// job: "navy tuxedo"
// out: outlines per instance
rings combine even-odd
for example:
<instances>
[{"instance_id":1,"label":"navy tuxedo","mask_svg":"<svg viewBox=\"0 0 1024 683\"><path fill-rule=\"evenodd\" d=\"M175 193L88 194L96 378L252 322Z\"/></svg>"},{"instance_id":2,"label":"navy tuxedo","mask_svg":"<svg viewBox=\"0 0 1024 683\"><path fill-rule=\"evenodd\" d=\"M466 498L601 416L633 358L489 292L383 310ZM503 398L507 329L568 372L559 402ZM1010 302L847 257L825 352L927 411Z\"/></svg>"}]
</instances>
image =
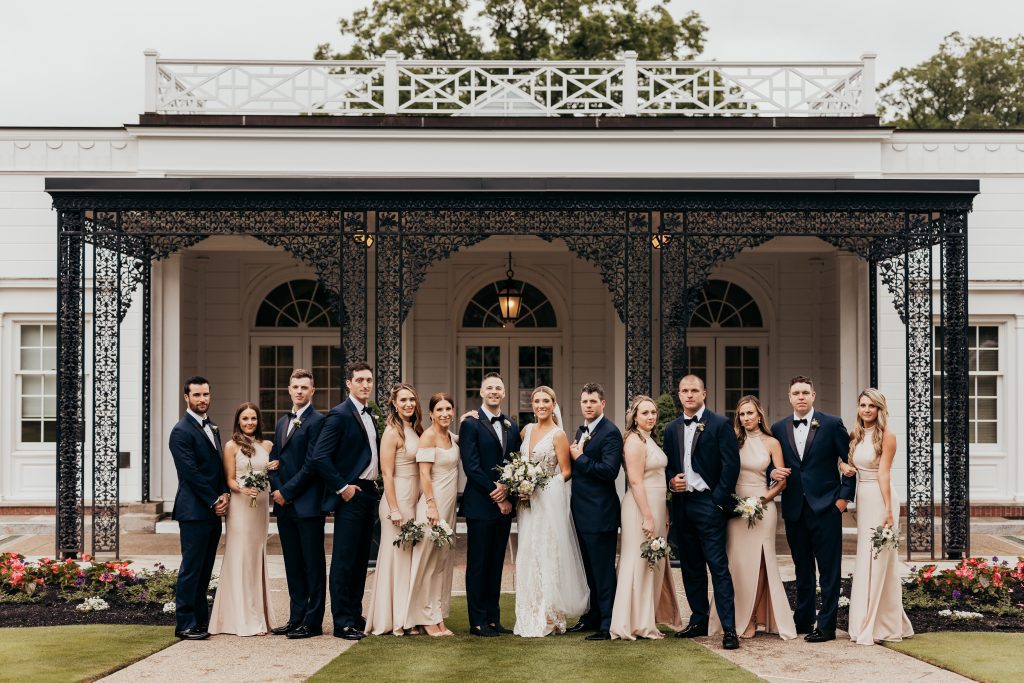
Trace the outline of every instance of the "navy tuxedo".
<instances>
[{"instance_id":1,"label":"navy tuxedo","mask_svg":"<svg viewBox=\"0 0 1024 683\"><path fill-rule=\"evenodd\" d=\"M685 591L692 612L690 625L707 625L710 607L707 595L707 573L711 573L717 611L724 630L735 630L734 593L726 552L727 521L735 505L734 494L740 467L738 443L732 426L727 419L705 408L694 434L691 452L691 466L709 487L709 491L672 493L671 518L673 535L679 551ZM668 458L666 476L668 480L684 472L685 444L685 425L681 416L665 427L664 450Z\"/></svg>"},{"instance_id":2,"label":"navy tuxedo","mask_svg":"<svg viewBox=\"0 0 1024 683\"><path fill-rule=\"evenodd\" d=\"M207 593L221 534L221 518L212 510L218 498L228 492L218 431L213 429L216 446L210 439L195 418L187 413L172 429L169 439L169 448L177 471L178 485L172 516L179 524L182 559L176 586L176 630L198 629L205 630L209 620Z\"/></svg>"},{"instance_id":3,"label":"navy tuxedo","mask_svg":"<svg viewBox=\"0 0 1024 683\"><path fill-rule=\"evenodd\" d=\"M588 612L580 618L588 628L604 631L609 631L616 586L615 557L620 516L620 501L615 482L622 468L623 438L617 427L605 415L594 427L583 447L583 453L572 462L571 497L571 509L591 599ZM574 441L578 442L582 433L582 428L576 430Z\"/></svg>"},{"instance_id":4,"label":"navy tuxedo","mask_svg":"<svg viewBox=\"0 0 1024 683\"><path fill-rule=\"evenodd\" d=\"M372 453L370 439L361 416L350 398L331 409L325 418L311 455L313 470L325 482L320 511L335 513L330 583L333 622L336 631L347 627L363 629L365 622L362 616L362 602L374 524L377 517L378 494L375 483L359 479L371 463ZM356 485L361 489L347 503L338 492L347 485Z\"/></svg>"},{"instance_id":5,"label":"navy tuxedo","mask_svg":"<svg viewBox=\"0 0 1024 683\"><path fill-rule=\"evenodd\" d=\"M792 416L773 424L772 433L781 444L785 466L791 470L782 499L782 514L786 524L786 534L795 566L797 583L797 606L793 618L800 629L809 628L815 621L815 563L820 574L821 608L817 618L817 628L835 631L840 585L842 550L842 514L835 504L838 499L854 500L855 479L839 476L838 460L848 461L849 436L841 419L815 410L812 415L802 459L796 446ZM768 474L775 468L769 465Z\"/></svg>"},{"instance_id":6,"label":"navy tuxedo","mask_svg":"<svg viewBox=\"0 0 1024 683\"><path fill-rule=\"evenodd\" d=\"M521 445L519 429L515 422L503 414L499 415L502 434L499 438L488 416L481 407L476 419L465 419L459 429L460 458L467 480L463 493L461 511L467 522L467 548L466 587L470 627L500 624L500 586L506 548L508 544L512 515L502 515L497 504L490 499L490 493L495 490L498 477L497 467L507 462L511 453L519 450Z\"/></svg>"},{"instance_id":7,"label":"navy tuxedo","mask_svg":"<svg viewBox=\"0 0 1024 683\"><path fill-rule=\"evenodd\" d=\"M301 414L301 425L294 428L288 437L288 430L292 420L288 415L283 416L276 425L273 450L270 460L280 462L278 469L269 472L272 491L279 491L287 503L283 506L275 503L274 508L285 566L290 602L289 623L304 625L316 632L321 628L325 606L325 590L324 517L321 507L323 496L323 484L313 471L311 449L316 442L324 422L323 415L310 405Z\"/></svg>"}]
</instances>

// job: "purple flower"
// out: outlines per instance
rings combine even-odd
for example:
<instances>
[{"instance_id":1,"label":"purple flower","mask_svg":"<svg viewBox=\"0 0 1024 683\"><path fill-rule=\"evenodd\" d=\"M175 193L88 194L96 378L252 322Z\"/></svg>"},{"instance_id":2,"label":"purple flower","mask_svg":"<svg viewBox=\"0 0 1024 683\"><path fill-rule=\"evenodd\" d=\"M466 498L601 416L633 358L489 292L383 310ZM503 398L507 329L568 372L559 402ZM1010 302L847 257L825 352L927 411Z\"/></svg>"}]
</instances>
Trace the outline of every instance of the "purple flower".
<instances>
[{"instance_id":1,"label":"purple flower","mask_svg":"<svg viewBox=\"0 0 1024 683\"><path fill-rule=\"evenodd\" d=\"M999 562L998 561L998 557L997 556L993 556L992 558L992 562L995 563Z\"/></svg>"},{"instance_id":2,"label":"purple flower","mask_svg":"<svg viewBox=\"0 0 1024 683\"><path fill-rule=\"evenodd\" d=\"M84 581L83 577L78 577L73 583L77 586L81 586L84 582Z\"/></svg>"},{"instance_id":3,"label":"purple flower","mask_svg":"<svg viewBox=\"0 0 1024 683\"><path fill-rule=\"evenodd\" d=\"M962 595L961 591L957 590L953 590L952 595L954 599L958 600L960 599Z\"/></svg>"}]
</instances>

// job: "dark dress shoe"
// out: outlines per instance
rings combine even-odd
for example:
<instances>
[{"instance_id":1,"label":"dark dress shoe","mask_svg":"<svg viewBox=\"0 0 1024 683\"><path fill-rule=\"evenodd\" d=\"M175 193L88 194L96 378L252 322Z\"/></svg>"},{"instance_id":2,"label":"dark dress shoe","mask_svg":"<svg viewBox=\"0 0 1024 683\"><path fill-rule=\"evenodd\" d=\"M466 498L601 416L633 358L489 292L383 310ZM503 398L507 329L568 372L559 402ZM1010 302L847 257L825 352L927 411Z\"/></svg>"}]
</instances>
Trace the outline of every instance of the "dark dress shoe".
<instances>
[{"instance_id":1,"label":"dark dress shoe","mask_svg":"<svg viewBox=\"0 0 1024 683\"><path fill-rule=\"evenodd\" d=\"M284 625L270 629L273 635L285 635L295 630L300 627L300 624L296 622L290 622L290 621Z\"/></svg>"},{"instance_id":2,"label":"dark dress shoe","mask_svg":"<svg viewBox=\"0 0 1024 683\"><path fill-rule=\"evenodd\" d=\"M739 640L735 630L725 630L722 643L723 649L730 650L734 650L739 648Z\"/></svg>"},{"instance_id":3,"label":"dark dress shoe","mask_svg":"<svg viewBox=\"0 0 1024 683\"><path fill-rule=\"evenodd\" d=\"M209 638L210 634L206 631L195 628L179 631L175 631L175 636L184 640L203 640Z\"/></svg>"},{"instance_id":4,"label":"dark dress shoe","mask_svg":"<svg viewBox=\"0 0 1024 683\"><path fill-rule=\"evenodd\" d=\"M612 639L608 631L598 630L593 633L587 636L584 640L591 641L603 641Z\"/></svg>"},{"instance_id":5,"label":"dark dress shoe","mask_svg":"<svg viewBox=\"0 0 1024 683\"><path fill-rule=\"evenodd\" d=\"M342 638L348 640L357 641L365 637L365 633L357 628L351 626L347 626L342 628L334 630L334 637Z\"/></svg>"},{"instance_id":6,"label":"dark dress shoe","mask_svg":"<svg viewBox=\"0 0 1024 683\"><path fill-rule=\"evenodd\" d=\"M319 636L323 634L320 629L315 629L305 625L301 625L286 634L286 637L290 639L301 639Z\"/></svg>"},{"instance_id":7,"label":"dark dress shoe","mask_svg":"<svg viewBox=\"0 0 1024 683\"><path fill-rule=\"evenodd\" d=\"M707 624L689 624L687 627L680 631L675 633L675 637L680 638L688 638L703 637L708 635L708 628Z\"/></svg>"},{"instance_id":8,"label":"dark dress shoe","mask_svg":"<svg viewBox=\"0 0 1024 683\"><path fill-rule=\"evenodd\" d=\"M494 630L500 634L512 634L513 631L503 626L499 623L489 624L490 628Z\"/></svg>"},{"instance_id":9,"label":"dark dress shoe","mask_svg":"<svg viewBox=\"0 0 1024 683\"><path fill-rule=\"evenodd\" d=\"M354 627L361 631L365 631L366 625L366 619L360 616L356 618Z\"/></svg>"},{"instance_id":10,"label":"dark dress shoe","mask_svg":"<svg viewBox=\"0 0 1024 683\"><path fill-rule=\"evenodd\" d=\"M796 631L798 635L808 634L815 629L813 624L796 624Z\"/></svg>"},{"instance_id":11,"label":"dark dress shoe","mask_svg":"<svg viewBox=\"0 0 1024 683\"><path fill-rule=\"evenodd\" d=\"M817 643L835 640L835 630L823 630L818 627L805 636L805 641L812 643Z\"/></svg>"},{"instance_id":12,"label":"dark dress shoe","mask_svg":"<svg viewBox=\"0 0 1024 683\"><path fill-rule=\"evenodd\" d=\"M469 634L480 637L497 637L501 634L490 626L472 626Z\"/></svg>"},{"instance_id":13,"label":"dark dress shoe","mask_svg":"<svg viewBox=\"0 0 1024 683\"><path fill-rule=\"evenodd\" d=\"M585 622L582 619L574 625L566 629L566 633L577 633L589 631L593 631L597 630L597 628Z\"/></svg>"}]
</instances>

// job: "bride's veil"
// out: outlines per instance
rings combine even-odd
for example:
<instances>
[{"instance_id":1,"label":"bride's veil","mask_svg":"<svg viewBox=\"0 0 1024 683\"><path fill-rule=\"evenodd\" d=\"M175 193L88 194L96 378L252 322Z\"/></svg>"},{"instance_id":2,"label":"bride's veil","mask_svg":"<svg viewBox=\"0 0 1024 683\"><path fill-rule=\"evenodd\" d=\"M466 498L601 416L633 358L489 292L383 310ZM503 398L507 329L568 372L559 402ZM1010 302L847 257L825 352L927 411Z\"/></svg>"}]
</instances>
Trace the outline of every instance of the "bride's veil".
<instances>
[{"instance_id":1,"label":"bride's veil","mask_svg":"<svg viewBox=\"0 0 1024 683\"><path fill-rule=\"evenodd\" d=\"M563 424L562 413L561 415L560 405L556 403L554 410L554 421L556 425L564 430Z\"/></svg>"}]
</instances>

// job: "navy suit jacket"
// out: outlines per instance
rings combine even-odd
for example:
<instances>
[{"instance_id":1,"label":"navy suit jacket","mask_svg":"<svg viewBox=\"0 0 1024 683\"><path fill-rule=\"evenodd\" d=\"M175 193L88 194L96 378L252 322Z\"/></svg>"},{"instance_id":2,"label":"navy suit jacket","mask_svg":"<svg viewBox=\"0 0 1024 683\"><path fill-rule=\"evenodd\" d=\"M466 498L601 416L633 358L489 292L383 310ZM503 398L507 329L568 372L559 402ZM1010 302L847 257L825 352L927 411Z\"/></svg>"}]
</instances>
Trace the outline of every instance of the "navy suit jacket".
<instances>
[{"instance_id":1,"label":"navy suit jacket","mask_svg":"<svg viewBox=\"0 0 1024 683\"><path fill-rule=\"evenodd\" d=\"M312 450L311 463L314 471L325 483L321 503L321 513L334 512L342 498L336 492L355 481L371 463L372 455L370 441L361 417L349 398L331 409L323 421L320 433Z\"/></svg>"},{"instance_id":2,"label":"navy suit jacket","mask_svg":"<svg viewBox=\"0 0 1024 683\"><path fill-rule=\"evenodd\" d=\"M692 450L692 466L709 487L714 503L727 513L731 513L736 504L733 498L740 467L739 448L734 429L728 419L705 408L699 424L704 425L703 431L698 427L694 435L695 443ZM668 457L666 476L669 481L676 475L684 472L685 442L685 425L682 415L666 426L664 434L664 451ZM682 502L682 497L674 492L672 501L674 506Z\"/></svg>"},{"instance_id":3,"label":"navy suit jacket","mask_svg":"<svg viewBox=\"0 0 1024 683\"><path fill-rule=\"evenodd\" d=\"M216 448L197 421L187 412L171 431L169 439L169 448L177 471L178 485L171 518L181 521L216 521L220 519L212 509L218 498L228 491L221 452L219 432L214 429L214 436L217 441Z\"/></svg>"},{"instance_id":4,"label":"navy suit jacket","mask_svg":"<svg viewBox=\"0 0 1024 683\"><path fill-rule=\"evenodd\" d=\"M817 421L819 426L810 428L805 446L803 460L799 457L795 442L794 429L791 415L771 426L773 435L781 444L785 466L792 469L782 496L782 513L785 520L797 520L800 516L804 498L815 513L822 513L839 499L854 500L856 483L855 478L840 477L837 460L847 461L850 441L848 433L840 418L814 410L812 420ZM769 465L768 472L769 476L774 467Z\"/></svg>"},{"instance_id":5,"label":"navy suit jacket","mask_svg":"<svg viewBox=\"0 0 1024 683\"><path fill-rule=\"evenodd\" d=\"M279 469L268 472L272 490L279 490L288 504L284 506L274 503L274 511L277 516L287 515L302 518L322 516L323 484L314 473L311 458L311 449L316 442L324 422L323 415L311 406L302 413L301 425L294 429L290 438L284 440L291 420L287 415L281 417L276 426L271 461L280 461Z\"/></svg>"},{"instance_id":6,"label":"navy suit jacket","mask_svg":"<svg viewBox=\"0 0 1024 683\"><path fill-rule=\"evenodd\" d=\"M589 440L583 445L583 453L572 464L572 481L571 510L575 525L580 532L587 533L614 532L618 529L620 522L620 501L615 483L623 462L623 438L617 427L605 415L597 425ZM581 430L577 429L574 440L578 442Z\"/></svg>"},{"instance_id":7,"label":"navy suit jacket","mask_svg":"<svg viewBox=\"0 0 1024 683\"><path fill-rule=\"evenodd\" d=\"M490 499L490 493L494 491L498 477L496 468L509 460L509 454L520 449L521 443L518 425L503 413L500 416L505 439L504 449L487 415L481 407L478 411L478 419L469 418L463 421L459 431L460 458L467 480L463 493L461 514L468 519L493 520L501 516L498 505Z\"/></svg>"}]
</instances>

